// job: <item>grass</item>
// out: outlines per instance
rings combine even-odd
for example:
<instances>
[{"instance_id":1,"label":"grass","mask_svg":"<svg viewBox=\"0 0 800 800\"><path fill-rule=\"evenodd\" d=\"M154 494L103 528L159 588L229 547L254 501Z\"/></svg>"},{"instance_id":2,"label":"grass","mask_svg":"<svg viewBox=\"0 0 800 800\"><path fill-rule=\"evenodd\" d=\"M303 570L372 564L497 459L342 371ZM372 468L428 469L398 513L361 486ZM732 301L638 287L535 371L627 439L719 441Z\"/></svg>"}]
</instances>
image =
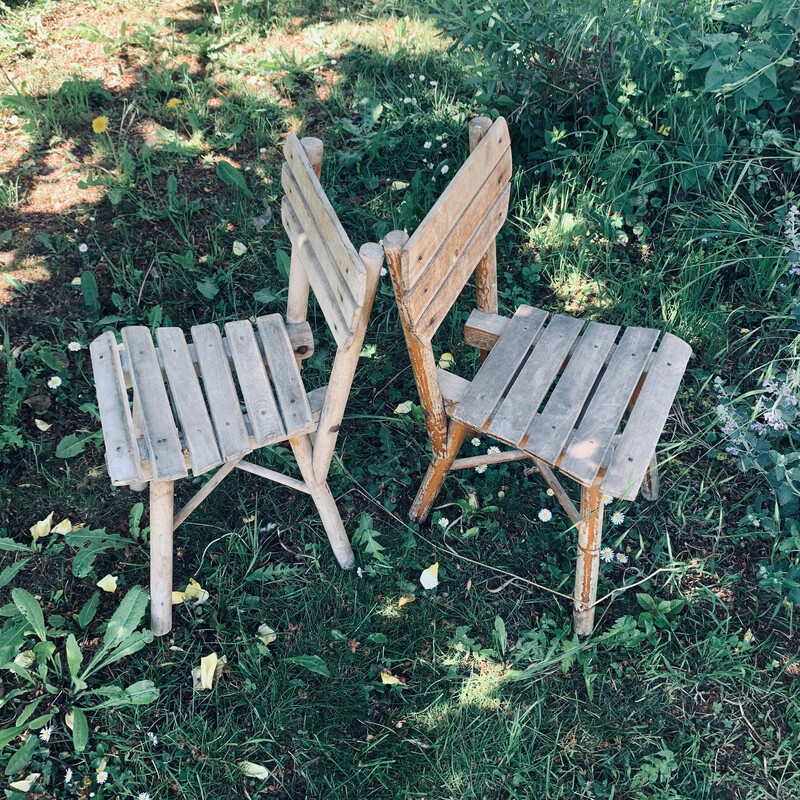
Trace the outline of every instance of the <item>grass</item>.
<instances>
[{"instance_id":1,"label":"grass","mask_svg":"<svg viewBox=\"0 0 800 800\"><path fill-rule=\"evenodd\" d=\"M514 206L499 244L502 312L526 301L611 322L660 326L688 339L696 351L662 442L663 494L656 503L614 504L627 518L606 537L631 563L602 568L597 633L580 645L570 631L575 534L538 479L518 463L449 477L430 525L404 522L427 456L421 414L394 415L397 404L416 399L388 276L381 284L333 468L332 486L357 549L360 572L340 573L307 499L243 473L230 476L176 536L176 589L195 577L211 596L203 605L177 607L175 632L99 672L104 687L152 680L159 696L151 703L88 710L88 745L77 754L64 716L72 701L65 656L45 675L2 672L0 729L21 725L35 712L52 712L53 736L2 784L40 772L31 797L176 797L395 798L792 798L798 796L798 635L791 605L759 584L758 563L770 560L775 541L767 531L741 523L762 488L723 451L714 417L713 375L747 390L774 364L789 362L795 334L776 208L791 195L743 194L739 155L728 163L727 181L688 202L675 177L687 166L666 156L648 169L622 145L591 144L579 153L529 153L520 134L515 140ZM414 228L466 154L466 121L481 109L468 67L412 3L346 6L250 2L221 6L185 2L45 2L0 4L0 57L7 79L0 117L0 246L5 404L0 421L0 527L23 549L0 551L0 569L27 559L18 573L0 573L0 613L13 621L20 588L37 596L58 654L70 632L86 654L95 652L121 596L147 581L147 531L136 526L138 496L110 487L103 465L86 344L103 330L134 323L188 325L284 310L287 240L279 225L279 143L287 131L320 136L326 144L322 181L356 246L398 227ZM84 578L74 573L75 546L53 533L31 549L28 529L51 512L123 539L101 551ZM442 328L437 345L468 376L477 357L460 343L466 301ZM665 211L642 217L652 230L640 237L621 213L654 179ZM317 354L303 368L309 390L324 380L331 345L316 313ZM227 658L212 691L193 691L191 672L209 652ZM119 574L119 589L88 615L98 578ZM241 170L248 193L220 180L217 166L223 159ZM419 572L438 559L441 585L430 593L419 588ZM260 455L265 464L287 469L286 452L277 446ZM77 437L77 455L62 459L56 449L67 436ZM242 761L264 765L268 778L246 777ZM92 120L102 114L111 121L106 135L92 132ZM268 647L255 636L263 623L278 634ZM196 480L177 484L178 502L194 493ZM0 753L4 765L25 739L16 737ZM553 508L552 523L536 519L541 507ZM109 783L95 781L104 765Z\"/></svg>"}]
</instances>

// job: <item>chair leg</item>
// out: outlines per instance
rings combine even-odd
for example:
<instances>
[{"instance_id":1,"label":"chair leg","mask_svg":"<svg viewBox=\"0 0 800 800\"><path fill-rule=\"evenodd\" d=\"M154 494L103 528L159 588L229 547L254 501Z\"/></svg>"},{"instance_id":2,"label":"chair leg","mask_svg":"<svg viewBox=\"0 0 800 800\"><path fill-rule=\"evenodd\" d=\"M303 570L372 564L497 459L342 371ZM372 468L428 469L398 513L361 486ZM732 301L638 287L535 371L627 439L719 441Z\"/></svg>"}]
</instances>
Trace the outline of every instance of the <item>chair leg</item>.
<instances>
[{"instance_id":1,"label":"chair leg","mask_svg":"<svg viewBox=\"0 0 800 800\"><path fill-rule=\"evenodd\" d=\"M290 443L303 478L319 513L322 523L337 561L342 569L352 569L355 565L355 558L338 509L325 479L318 480L313 469L313 458L311 441L309 436L304 436L299 439L291 439Z\"/></svg>"},{"instance_id":2,"label":"chair leg","mask_svg":"<svg viewBox=\"0 0 800 800\"><path fill-rule=\"evenodd\" d=\"M641 488L642 497L646 500L651 501L657 500L660 494L660 482L659 478L657 457L654 452L651 460L645 475Z\"/></svg>"},{"instance_id":3,"label":"chair leg","mask_svg":"<svg viewBox=\"0 0 800 800\"><path fill-rule=\"evenodd\" d=\"M463 442L469 432L469 427L451 419L448 430L447 452L439 456L435 455L428 468L409 512L409 516L412 521L420 523L426 518L437 496Z\"/></svg>"},{"instance_id":4,"label":"chair leg","mask_svg":"<svg viewBox=\"0 0 800 800\"><path fill-rule=\"evenodd\" d=\"M599 567L599 552L601 544L604 506L603 495L600 484L596 482L593 486L581 486L581 519L578 525L578 551L575 590L574 591L574 630L580 636L588 636L592 631L594 626L595 608L594 603L596 599Z\"/></svg>"},{"instance_id":5,"label":"chair leg","mask_svg":"<svg viewBox=\"0 0 800 800\"><path fill-rule=\"evenodd\" d=\"M155 636L163 636L172 629L173 528L174 481L154 481L150 481L150 584L151 612L151 630Z\"/></svg>"}]
</instances>

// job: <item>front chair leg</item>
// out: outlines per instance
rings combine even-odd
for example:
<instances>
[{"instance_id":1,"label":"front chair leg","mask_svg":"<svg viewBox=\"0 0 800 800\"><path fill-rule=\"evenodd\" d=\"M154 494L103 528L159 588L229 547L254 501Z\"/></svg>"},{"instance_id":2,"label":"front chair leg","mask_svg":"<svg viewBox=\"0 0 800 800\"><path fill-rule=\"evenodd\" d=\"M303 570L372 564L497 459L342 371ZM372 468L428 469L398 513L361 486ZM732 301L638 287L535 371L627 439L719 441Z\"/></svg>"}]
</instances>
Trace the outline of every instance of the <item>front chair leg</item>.
<instances>
[{"instance_id":1,"label":"front chair leg","mask_svg":"<svg viewBox=\"0 0 800 800\"><path fill-rule=\"evenodd\" d=\"M355 565L355 558L338 509L325 479L318 480L313 469L313 454L311 438L307 435L297 439L290 439L290 443L303 479L316 506L336 559L342 569L352 569Z\"/></svg>"},{"instance_id":2,"label":"front chair leg","mask_svg":"<svg viewBox=\"0 0 800 800\"><path fill-rule=\"evenodd\" d=\"M163 636L172 629L172 589L173 567L173 517L174 481L154 481L150 481L150 584L151 614L151 630L155 636Z\"/></svg>"},{"instance_id":3,"label":"front chair leg","mask_svg":"<svg viewBox=\"0 0 800 800\"><path fill-rule=\"evenodd\" d=\"M447 451L443 454L438 456L435 454L428 468L415 498L410 509L409 516L412 521L419 523L423 521L427 516L435 499L439 492L457 454L470 429L464 424L451 420L448 429Z\"/></svg>"},{"instance_id":4,"label":"front chair leg","mask_svg":"<svg viewBox=\"0 0 800 800\"><path fill-rule=\"evenodd\" d=\"M587 636L593 631L599 567L599 552L601 543L604 507L603 494L599 482L591 486L581 486L581 520L578 524L578 551L576 577L574 596L574 630L580 636Z\"/></svg>"}]
</instances>

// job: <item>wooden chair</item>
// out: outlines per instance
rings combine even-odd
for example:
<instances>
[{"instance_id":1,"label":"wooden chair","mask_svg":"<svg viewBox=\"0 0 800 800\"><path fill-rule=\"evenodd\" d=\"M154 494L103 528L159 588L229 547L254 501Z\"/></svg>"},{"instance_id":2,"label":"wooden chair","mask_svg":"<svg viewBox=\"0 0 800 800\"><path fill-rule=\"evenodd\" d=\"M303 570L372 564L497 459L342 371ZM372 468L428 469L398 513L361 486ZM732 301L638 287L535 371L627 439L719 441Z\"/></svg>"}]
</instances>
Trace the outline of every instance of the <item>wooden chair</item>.
<instances>
[{"instance_id":1,"label":"wooden chair","mask_svg":"<svg viewBox=\"0 0 800 800\"><path fill-rule=\"evenodd\" d=\"M658 494L655 449L692 350L688 345L668 332L659 339L660 331L636 327L626 328L558 315L523 304L510 320L498 315L495 239L507 216L512 163L507 121L478 118L470 123L470 156L411 237L397 230L384 237L384 247L434 456L410 510L411 520L424 520L449 471L530 457L578 530L577 572L574 594L574 624L578 635L588 635L593 629L605 494L632 501L640 490L652 500ZM474 272L478 303L466 325L464 341L481 349L482 365L471 381L437 368L431 341L440 325ZM456 459L459 448L470 431L479 431L516 449L489 455ZM553 473L554 466L581 485L580 512Z\"/></svg>"},{"instance_id":2,"label":"wooden chair","mask_svg":"<svg viewBox=\"0 0 800 800\"><path fill-rule=\"evenodd\" d=\"M193 325L189 344L180 328L166 327L155 330L156 348L148 328L137 326L122 329L122 351L110 330L95 339L90 348L106 452L106 463L112 483L141 491L150 484L151 624L154 635L164 635L171 629L172 533L235 467L309 494L315 503L338 562L345 569L354 567L354 557L326 478L360 352L383 258L380 246L369 242L356 254L319 182L323 143L289 135L284 148L282 220L292 245L286 321L277 313L257 318L255 329L249 320L225 323L223 337L215 324ZM338 345L328 385L307 393L300 374L300 361L313 354L313 338L306 317L311 288ZM302 476L302 481L244 460L253 450L288 440ZM218 470L180 512L173 516L174 481L214 469Z\"/></svg>"}]
</instances>

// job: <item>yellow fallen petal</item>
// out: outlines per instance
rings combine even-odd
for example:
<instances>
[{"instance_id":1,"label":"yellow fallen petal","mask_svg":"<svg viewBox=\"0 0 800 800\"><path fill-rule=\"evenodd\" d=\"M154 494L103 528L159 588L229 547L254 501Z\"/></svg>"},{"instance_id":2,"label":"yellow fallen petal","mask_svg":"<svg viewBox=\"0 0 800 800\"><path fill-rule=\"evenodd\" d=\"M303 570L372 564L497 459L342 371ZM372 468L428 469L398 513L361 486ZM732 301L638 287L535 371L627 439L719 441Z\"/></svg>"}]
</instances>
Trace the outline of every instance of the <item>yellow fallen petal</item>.
<instances>
[{"instance_id":1,"label":"yellow fallen petal","mask_svg":"<svg viewBox=\"0 0 800 800\"><path fill-rule=\"evenodd\" d=\"M241 256L247 251L247 247L242 243L238 241L234 241L232 248L232 252L237 256Z\"/></svg>"},{"instance_id":2,"label":"yellow fallen petal","mask_svg":"<svg viewBox=\"0 0 800 800\"><path fill-rule=\"evenodd\" d=\"M402 607L407 604L414 602L416 598L412 596L401 596L398 601L398 607Z\"/></svg>"},{"instance_id":3,"label":"yellow fallen petal","mask_svg":"<svg viewBox=\"0 0 800 800\"><path fill-rule=\"evenodd\" d=\"M104 591L111 593L115 592L117 588L117 582L118 576L108 574L95 584Z\"/></svg>"},{"instance_id":4,"label":"yellow fallen petal","mask_svg":"<svg viewBox=\"0 0 800 800\"><path fill-rule=\"evenodd\" d=\"M412 401L405 401L397 406L394 410L394 413L399 415L402 414L409 414L413 407Z\"/></svg>"},{"instance_id":5,"label":"yellow fallen petal","mask_svg":"<svg viewBox=\"0 0 800 800\"><path fill-rule=\"evenodd\" d=\"M74 713L71 709L70 711L65 713L64 721L67 727L71 730L73 730L74 718Z\"/></svg>"},{"instance_id":6,"label":"yellow fallen petal","mask_svg":"<svg viewBox=\"0 0 800 800\"><path fill-rule=\"evenodd\" d=\"M276 640L277 636L274 630L266 624L263 624L258 627L257 638L261 640L263 644L267 646Z\"/></svg>"},{"instance_id":7,"label":"yellow fallen petal","mask_svg":"<svg viewBox=\"0 0 800 800\"><path fill-rule=\"evenodd\" d=\"M36 656L32 650L25 650L17 654L13 660L13 662L24 669L28 669L36 662Z\"/></svg>"},{"instance_id":8,"label":"yellow fallen petal","mask_svg":"<svg viewBox=\"0 0 800 800\"><path fill-rule=\"evenodd\" d=\"M381 672L381 680L384 685L397 685L402 683L398 678L393 676L389 671L385 670Z\"/></svg>"},{"instance_id":9,"label":"yellow fallen petal","mask_svg":"<svg viewBox=\"0 0 800 800\"><path fill-rule=\"evenodd\" d=\"M71 522L68 518L63 520L54 527L52 528L51 533L56 534L65 534L70 532L74 529Z\"/></svg>"},{"instance_id":10,"label":"yellow fallen petal","mask_svg":"<svg viewBox=\"0 0 800 800\"><path fill-rule=\"evenodd\" d=\"M207 656L201 658L200 673L199 680L200 684L199 689L212 690L214 678L218 660L218 656L213 652Z\"/></svg>"},{"instance_id":11,"label":"yellow fallen petal","mask_svg":"<svg viewBox=\"0 0 800 800\"><path fill-rule=\"evenodd\" d=\"M185 598L193 602L193 604L198 605L205 603L209 598L209 594L198 582L193 579L190 579L185 591Z\"/></svg>"},{"instance_id":12,"label":"yellow fallen petal","mask_svg":"<svg viewBox=\"0 0 800 800\"><path fill-rule=\"evenodd\" d=\"M451 353L447 352L442 354L439 360L438 365L439 368L447 370L451 369L455 364L455 359Z\"/></svg>"},{"instance_id":13,"label":"yellow fallen petal","mask_svg":"<svg viewBox=\"0 0 800 800\"><path fill-rule=\"evenodd\" d=\"M268 769L262 765L247 761L242 761L237 764L243 772L247 775L261 780L265 780L270 777L270 773Z\"/></svg>"},{"instance_id":14,"label":"yellow fallen petal","mask_svg":"<svg viewBox=\"0 0 800 800\"><path fill-rule=\"evenodd\" d=\"M46 422L38 418L34 420L35 425L39 430L43 432L49 430L52 426L52 424Z\"/></svg>"},{"instance_id":15,"label":"yellow fallen petal","mask_svg":"<svg viewBox=\"0 0 800 800\"><path fill-rule=\"evenodd\" d=\"M186 593L184 592L172 591L172 605L178 605L182 604L186 598Z\"/></svg>"},{"instance_id":16,"label":"yellow fallen petal","mask_svg":"<svg viewBox=\"0 0 800 800\"><path fill-rule=\"evenodd\" d=\"M423 571L420 576L420 582L424 589L434 589L439 583L438 579L439 563L438 561Z\"/></svg>"},{"instance_id":17,"label":"yellow fallen petal","mask_svg":"<svg viewBox=\"0 0 800 800\"><path fill-rule=\"evenodd\" d=\"M50 534L54 512L51 512L45 519L41 520L34 525L30 527L30 532L34 541Z\"/></svg>"},{"instance_id":18,"label":"yellow fallen petal","mask_svg":"<svg viewBox=\"0 0 800 800\"><path fill-rule=\"evenodd\" d=\"M40 773L32 773L24 779L10 783L9 786L14 789L26 793L30 791L33 785L40 776Z\"/></svg>"}]
</instances>

